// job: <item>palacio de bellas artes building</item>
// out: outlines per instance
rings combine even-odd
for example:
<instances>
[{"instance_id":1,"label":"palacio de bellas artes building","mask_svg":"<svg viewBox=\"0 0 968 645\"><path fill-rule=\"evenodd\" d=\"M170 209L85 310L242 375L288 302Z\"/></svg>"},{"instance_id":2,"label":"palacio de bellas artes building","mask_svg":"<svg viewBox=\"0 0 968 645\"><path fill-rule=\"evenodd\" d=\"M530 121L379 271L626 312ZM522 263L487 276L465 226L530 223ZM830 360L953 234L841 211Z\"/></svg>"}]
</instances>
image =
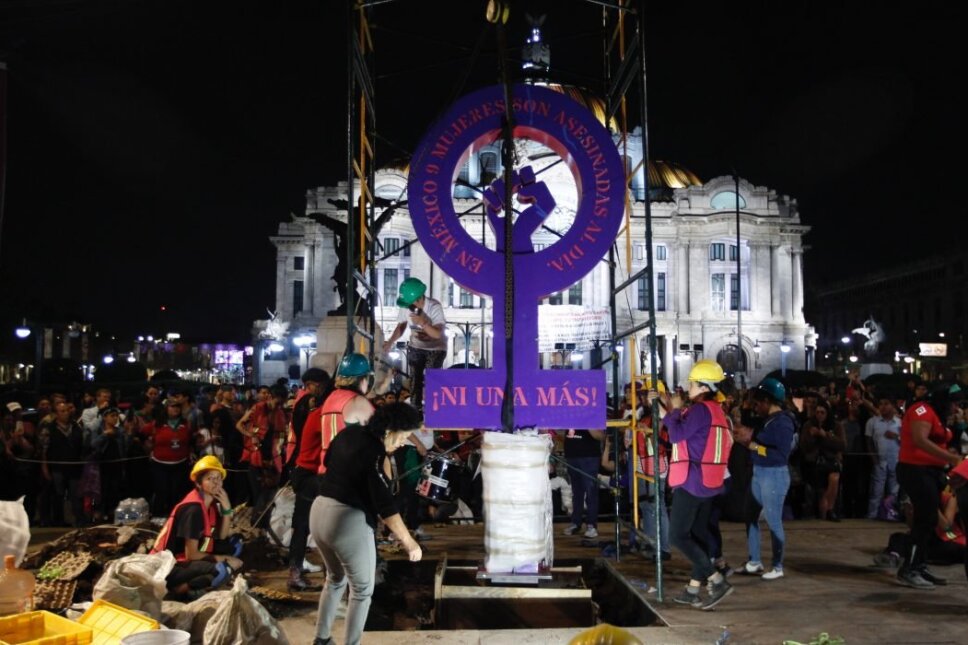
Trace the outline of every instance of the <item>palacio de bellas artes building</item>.
<instances>
[{"instance_id":1,"label":"palacio de bellas artes building","mask_svg":"<svg viewBox=\"0 0 968 645\"><path fill-rule=\"evenodd\" d=\"M696 360L713 357L730 373L745 365L736 381L748 387L776 369L813 369L817 335L803 317L803 237L810 228L801 223L796 200L741 178L722 176L702 180L680 163L658 160L649 162L649 195L653 224L653 252L659 376L668 383L680 383ZM256 376L264 383L284 375L295 379L309 363L324 366L313 353L326 328L341 330L339 346L345 345L345 318L331 321L342 301L334 280L342 253L341 228L345 230L347 189L343 183L307 190L305 211L281 223L271 240L276 249L276 301L272 319L254 322ZM416 238L407 207L407 165L405 161L387 165L376 172L374 220L378 227L376 322L386 338L398 323L397 288L407 277L417 277L429 286L427 295L443 303L448 323L448 352L444 367L467 362L484 367L491 365L491 301L460 287L431 262ZM539 347L541 367L547 369L589 369L599 364L613 334L608 257L581 281L544 299L539 307ZM578 195L572 174L555 152L532 140L517 139L517 170L528 164L556 200L554 209L531 238L537 251L569 229ZM481 195L502 173L500 139L469 152L452 189L454 207L468 233L494 250L494 234L487 222ZM625 142L613 126L613 138L629 169L637 169L630 182L630 237L621 232L615 244L615 285L621 285L645 266L645 185L641 130L632 131ZM645 278L640 278L614 298L617 330L626 330L648 321L648 290ZM604 119L604 103L585 90L542 82L546 86L570 95ZM647 329L635 334L638 374L650 373ZM621 352L620 386L630 381L629 338L616 348ZM403 342L384 359L406 369ZM605 370L611 391L613 374L610 366ZM737 249L737 209L740 231Z\"/></svg>"},{"instance_id":2,"label":"palacio de bellas artes building","mask_svg":"<svg viewBox=\"0 0 968 645\"><path fill-rule=\"evenodd\" d=\"M748 382L755 383L771 370L812 368L817 335L803 317L802 238L809 228L801 224L796 201L767 188L739 180L740 228L739 267L736 260L735 179L726 175L704 182L678 164L656 161L650 167L653 222L659 373L666 382L680 382L695 360L713 357L729 369L736 369L738 343L745 354ZM290 374L289 365L306 365L305 355L295 339L316 336L320 323L341 304L332 279L337 266L337 235L309 215L319 213L344 222L347 214L329 201L346 202L346 184L307 191L306 212L281 223L272 241L277 251L275 320L256 322L262 383ZM457 363L489 364L490 301L462 289L432 264L418 243L380 261L377 269L379 302L375 316L387 338L397 323L399 312L396 303L399 284L410 275L429 284L429 295L444 304L448 324L448 356L444 367ZM591 368L595 348L610 339L608 263L603 260L593 272L567 290L551 295L540 305L539 346L543 368ZM616 285L645 266L643 178L640 173L632 180L631 267L625 264L624 234L618 238ZM567 169L561 164L542 175L558 204L545 226L557 232L567 227L575 194L575 186ZM619 330L645 322L647 286L642 278L615 301ZM498 144L476 152L462 172L478 191L501 173ZM385 256L416 239L406 205L402 205L378 234ZM406 169L389 168L377 172L376 196L392 201L406 201ZM493 235L479 207L461 219L466 228L494 248ZM478 192L457 185L454 197L456 211L464 212L479 204ZM554 233L540 228L533 238L536 250L554 239ZM535 157L549 153L528 140L519 158ZM640 164L635 138L628 145L630 167ZM742 295L741 340L737 337L737 295ZM286 349L274 352L265 351L273 340ZM628 381L628 359L622 361L622 378ZM646 348L644 331L636 344ZM639 372L648 372L648 364L639 363ZM741 275L737 291L737 267Z\"/></svg>"}]
</instances>

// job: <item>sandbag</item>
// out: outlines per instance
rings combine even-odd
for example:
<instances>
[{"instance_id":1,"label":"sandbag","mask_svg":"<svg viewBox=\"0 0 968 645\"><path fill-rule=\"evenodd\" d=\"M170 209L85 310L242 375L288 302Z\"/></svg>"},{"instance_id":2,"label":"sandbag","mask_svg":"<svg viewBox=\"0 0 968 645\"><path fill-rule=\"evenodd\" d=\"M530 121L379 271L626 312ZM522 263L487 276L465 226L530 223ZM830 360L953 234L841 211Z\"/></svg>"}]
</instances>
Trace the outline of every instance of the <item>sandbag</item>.
<instances>
[{"instance_id":1,"label":"sandbag","mask_svg":"<svg viewBox=\"0 0 968 645\"><path fill-rule=\"evenodd\" d=\"M550 484L548 474L548 462L552 445L550 435L507 434L487 431L484 436L481 466L485 517L485 567L488 572L508 572L531 573L543 566L551 567L553 563L552 509Z\"/></svg>"},{"instance_id":2,"label":"sandbag","mask_svg":"<svg viewBox=\"0 0 968 645\"><path fill-rule=\"evenodd\" d=\"M269 521L270 527L272 531L279 539L281 546L287 547L290 545L292 534L292 517L294 510L295 498L295 494L293 490L289 485L278 492L274 499L274 505L272 509Z\"/></svg>"},{"instance_id":3,"label":"sandbag","mask_svg":"<svg viewBox=\"0 0 968 645\"><path fill-rule=\"evenodd\" d=\"M278 623L258 601L247 593L248 586L243 576L237 576L227 602L222 603L212 616L205 627L203 641L204 645L233 645L240 643L247 645L290 645L288 640Z\"/></svg>"},{"instance_id":4,"label":"sandbag","mask_svg":"<svg viewBox=\"0 0 968 645\"><path fill-rule=\"evenodd\" d=\"M169 551L165 550L156 554L133 554L108 562L103 573L95 585L92 596L95 600L102 599L128 609L142 611L158 621L162 616L162 601L167 593L166 578L176 564L175 556Z\"/></svg>"},{"instance_id":5,"label":"sandbag","mask_svg":"<svg viewBox=\"0 0 968 645\"><path fill-rule=\"evenodd\" d=\"M0 563L5 555L13 555L18 567L23 559L30 539L30 529L28 516L23 505L24 498L22 495L17 501L0 501Z\"/></svg>"}]
</instances>

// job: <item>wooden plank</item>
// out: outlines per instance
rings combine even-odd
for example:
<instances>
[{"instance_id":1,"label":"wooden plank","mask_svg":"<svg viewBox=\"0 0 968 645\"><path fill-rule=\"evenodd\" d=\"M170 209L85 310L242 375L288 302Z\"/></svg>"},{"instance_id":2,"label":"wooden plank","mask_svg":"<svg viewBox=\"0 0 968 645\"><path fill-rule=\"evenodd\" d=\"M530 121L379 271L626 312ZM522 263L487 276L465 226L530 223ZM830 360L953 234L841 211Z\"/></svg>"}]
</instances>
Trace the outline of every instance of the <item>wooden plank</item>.
<instances>
[{"instance_id":1,"label":"wooden plank","mask_svg":"<svg viewBox=\"0 0 968 645\"><path fill-rule=\"evenodd\" d=\"M530 587L476 586L457 586L444 584L441 588L440 595L441 600L462 599L584 599L591 600L592 594L591 589L577 589Z\"/></svg>"}]
</instances>

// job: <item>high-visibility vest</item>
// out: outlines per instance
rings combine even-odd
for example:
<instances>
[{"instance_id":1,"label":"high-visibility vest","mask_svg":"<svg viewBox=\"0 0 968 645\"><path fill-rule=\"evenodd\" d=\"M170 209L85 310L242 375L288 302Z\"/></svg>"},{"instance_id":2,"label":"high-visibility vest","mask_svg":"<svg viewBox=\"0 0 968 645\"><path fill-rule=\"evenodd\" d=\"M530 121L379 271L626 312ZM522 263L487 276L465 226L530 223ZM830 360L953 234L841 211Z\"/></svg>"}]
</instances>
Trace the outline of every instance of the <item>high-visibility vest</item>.
<instances>
[{"instance_id":1,"label":"high-visibility vest","mask_svg":"<svg viewBox=\"0 0 968 645\"><path fill-rule=\"evenodd\" d=\"M318 474L323 474L326 469L324 463L327 450L332 441L341 430L345 428L346 423L342 412L348 402L361 394L353 390L338 388L331 393L319 409L320 417L321 444L319 460Z\"/></svg>"},{"instance_id":2,"label":"high-visibility vest","mask_svg":"<svg viewBox=\"0 0 968 645\"><path fill-rule=\"evenodd\" d=\"M671 487L681 486L687 481L690 463L699 463L703 486L707 488L717 488L723 485L730 453L733 443L731 423L719 403L708 401L703 402L711 414L711 424L703 454L699 460L689 454L687 442L683 440L675 443L672 447L668 482Z\"/></svg>"},{"instance_id":3,"label":"high-visibility vest","mask_svg":"<svg viewBox=\"0 0 968 645\"><path fill-rule=\"evenodd\" d=\"M640 471L650 478L654 478L654 455L655 455L652 438L643 433L636 433L637 441L637 452L639 456L639 465ZM663 426L658 437L659 449L659 468L660 476L664 476L667 474L669 465L667 451L665 444L668 440L668 435Z\"/></svg>"},{"instance_id":4,"label":"high-visibility vest","mask_svg":"<svg viewBox=\"0 0 968 645\"><path fill-rule=\"evenodd\" d=\"M246 434L240 461L256 467L273 467L278 473L282 470L285 435L287 424L285 411L279 408L270 409L265 402L256 404L253 408L253 417L249 421L250 428L254 426L258 429L254 437ZM261 444L266 441L271 441L268 463L262 453ZM266 428L260 427L262 419L266 419Z\"/></svg>"},{"instance_id":5,"label":"high-visibility vest","mask_svg":"<svg viewBox=\"0 0 968 645\"><path fill-rule=\"evenodd\" d=\"M966 547L966 536L962 526L960 524L960 517L953 525L946 530L940 526L936 526L935 530L938 537L945 542L952 542L962 547ZM942 492L941 501L941 507L946 506L952 494L948 488Z\"/></svg>"},{"instance_id":6,"label":"high-visibility vest","mask_svg":"<svg viewBox=\"0 0 968 645\"><path fill-rule=\"evenodd\" d=\"M214 550L214 542L213 533L217 523L219 510L214 500L206 510L203 497L197 488L187 494L173 509L161 530L150 553L155 554L167 548L177 513L181 508L190 504L198 504L202 508L204 521L203 532L199 539L198 551L211 554ZM175 554L176 560L182 562L187 561L187 555L183 552Z\"/></svg>"}]
</instances>

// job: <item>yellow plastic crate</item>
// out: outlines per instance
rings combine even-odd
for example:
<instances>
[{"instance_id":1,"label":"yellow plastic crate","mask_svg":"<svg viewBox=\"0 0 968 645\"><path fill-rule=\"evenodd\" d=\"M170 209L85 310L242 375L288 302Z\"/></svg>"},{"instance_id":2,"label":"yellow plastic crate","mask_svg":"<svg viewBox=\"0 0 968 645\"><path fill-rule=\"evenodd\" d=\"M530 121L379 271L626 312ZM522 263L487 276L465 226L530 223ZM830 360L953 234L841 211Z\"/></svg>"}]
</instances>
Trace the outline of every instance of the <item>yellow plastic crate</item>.
<instances>
[{"instance_id":1,"label":"yellow plastic crate","mask_svg":"<svg viewBox=\"0 0 968 645\"><path fill-rule=\"evenodd\" d=\"M123 637L136 633L159 629L159 623L153 619L106 601L99 599L94 601L91 607L79 618L78 622L92 629L93 633L92 645L115 645L120 642Z\"/></svg>"},{"instance_id":2,"label":"yellow plastic crate","mask_svg":"<svg viewBox=\"0 0 968 645\"><path fill-rule=\"evenodd\" d=\"M46 611L33 611L0 618L0 645L88 645L92 643L93 632L91 628Z\"/></svg>"}]
</instances>

